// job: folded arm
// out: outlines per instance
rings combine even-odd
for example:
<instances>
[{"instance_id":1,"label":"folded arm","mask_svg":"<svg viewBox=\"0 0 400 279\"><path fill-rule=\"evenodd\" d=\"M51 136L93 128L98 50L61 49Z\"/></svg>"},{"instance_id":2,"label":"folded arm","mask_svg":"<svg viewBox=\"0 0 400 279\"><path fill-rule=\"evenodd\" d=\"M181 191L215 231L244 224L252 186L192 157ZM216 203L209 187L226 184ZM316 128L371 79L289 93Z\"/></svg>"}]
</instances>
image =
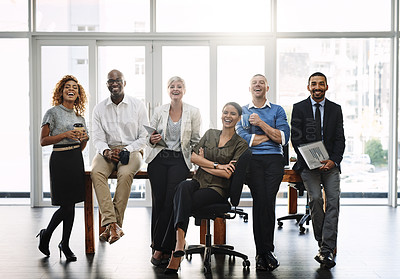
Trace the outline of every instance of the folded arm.
<instances>
[{"instance_id":1,"label":"folded arm","mask_svg":"<svg viewBox=\"0 0 400 279\"><path fill-rule=\"evenodd\" d=\"M235 161L232 161L227 164L218 164L216 168L214 168L214 162L213 162L194 152L192 152L191 161L193 163L197 165L203 169L205 171L211 174L216 176L221 177L228 179L230 178L235 169L234 165ZM201 153L201 151L198 152Z\"/></svg>"}]
</instances>

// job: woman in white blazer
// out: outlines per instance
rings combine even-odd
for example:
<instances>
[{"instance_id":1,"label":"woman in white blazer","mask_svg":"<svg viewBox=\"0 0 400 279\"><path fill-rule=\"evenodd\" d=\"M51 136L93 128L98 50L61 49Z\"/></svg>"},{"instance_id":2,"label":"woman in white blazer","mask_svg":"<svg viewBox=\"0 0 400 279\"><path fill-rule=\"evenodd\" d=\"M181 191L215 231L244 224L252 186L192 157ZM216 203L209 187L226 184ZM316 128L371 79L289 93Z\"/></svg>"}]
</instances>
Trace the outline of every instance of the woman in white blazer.
<instances>
[{"instance_id":1,"label":"woman in white blazer","mask_svg":"<svg viewBox=\"0 0 400 279\"><path fill-rule=\"evenodd\" d=\"M191 167L191 158L192 148L199 142L200 138L201 115L199 109L182 102L183 96L186 92L184 79L176 76L169 79L168 84L168 92L172 102L156 108L149 125L157 130L147 137L148 148L145 162L149 164L147 169L152 191L152 210L151 235L153 254L151 258L151 263L156 266L163 264L168 264L168 260L175 247L175 235L174 231L167 231L169 222L173 220L171 216L173 212L173 199L177 185L188 177Z\"/></svg>"}]
</instances>

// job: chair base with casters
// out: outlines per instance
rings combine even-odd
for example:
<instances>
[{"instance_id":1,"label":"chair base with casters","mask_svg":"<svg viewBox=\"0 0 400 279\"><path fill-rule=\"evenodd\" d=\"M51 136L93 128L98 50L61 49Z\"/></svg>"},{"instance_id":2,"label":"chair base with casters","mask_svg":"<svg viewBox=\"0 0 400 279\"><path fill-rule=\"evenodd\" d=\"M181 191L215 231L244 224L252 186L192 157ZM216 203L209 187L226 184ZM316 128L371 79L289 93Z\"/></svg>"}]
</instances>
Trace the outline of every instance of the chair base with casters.
<instances>
[{"instance_id":1,"label":"chair base with casters","mask_svg":"<svg viewBox=\"0 0 400 279\"><path fill-rule=\"evenodd\" d=\"M304 214L291 214L277 219L279 229L280 228L282 228L283 224L282 220L291 220L295 219L299 227L300 233L304 233L306 229L305 230L304 224L309 225L310 220L311 222L311 217L309 207L309 197L307 192L306 201L306 210ZM295 187L299 192L299 196L303 196L304 194L305 189L304 185L301 181L300 183L296 183Z\"/></svg>"},{"instance_id":2,"label":"chair base with casters","mask_svg":"<svg viewBox=\"0 0 400 279\"><path fill-rule=\"evenodd\" d=\"M204 272L205 274L211 273L211 256L214 254L218 254L229 255L229 257L239 257L243 259L243 268L248 268L250 265L250 261L248 260L248 256L239 252L235 251L233 246L224 244L212 245L212 236L210 231L211 219L215 220L215 218L233 219L238 212L234 209L229 210L230 205L226 204L226 209L221 209L222 212L230 211L236 211L235 215L232 216L226 213L221 214L215 213L210 219L209 212L207 218L201 218L202 213L194 213L196 225L200 225L202 219L206 219L206 226L205 245L190 245L185 251L186 259L190 261L193 254L203 254ZM208 207L202 209L203 212L208 212ZM215 212L215 206L211 209Z\"/></svg>"},{"instance_id":3,"label":"chair base with casters","mask_svg":"<svg viewBox=\"0 0 400 279\"><path fill-rule=\"evenodd\" d=\"M244 209L235 208L231 208L230 213L235 213L236 210L236 214L238 214L240 218L243 218L243 222L247 223L248 221L248 213L243 210Z\"/></svg>"},{"instance_id":4,"label":"chair base with casters","mask_svg":"<svg viewBox=\"0 0 400 279\"><path fill-rule=\"evenodd\" d=\"M241 195L247 167L251 159L251 152L248 148L240 157L237 161L235 171L230 180L229 196L230 202L227 200L223 203L212 204L198 209L191 214L195 219L195 225L201 225L201 220L206 220L206 226L205 245L191 245L185 251L187 260L191 260L192 254L203 254L204 266L204 271L206 274L211 272L211 256L214 254L221 254L228 255L231 257L239 257L243 259L243 267L248 270L251 262L248 260L248 256L239 252L235 251L233 246L227 245L212 245L211 241L212 237L210 230L210 226L211 220L215 220L216 218L233 219L241 213L244 217L248 214L237 209Z\"/></svg>"}]
</instances>

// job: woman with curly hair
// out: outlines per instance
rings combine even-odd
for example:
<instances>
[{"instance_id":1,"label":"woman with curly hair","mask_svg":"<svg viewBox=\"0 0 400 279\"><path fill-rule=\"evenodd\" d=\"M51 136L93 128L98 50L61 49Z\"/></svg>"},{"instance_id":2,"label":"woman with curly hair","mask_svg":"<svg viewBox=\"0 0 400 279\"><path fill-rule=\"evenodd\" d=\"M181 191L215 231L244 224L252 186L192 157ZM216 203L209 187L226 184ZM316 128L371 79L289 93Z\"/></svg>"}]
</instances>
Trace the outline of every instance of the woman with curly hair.
<instances>
[{"instance_id":1,"label":"woman with curly hair","mask_svg":"<svg viewBox=\"0 0 400 279\"><path fill-rule=\"evenodd\" d=\"M82 86L74 76L70 75L66 75L57 83L53 93L53 107L46 112L43 118L41 133L41 146L53 145L53 151L50 158L50 185L52 205L61 206L53 215L46 229L42 229L37 236L40 240L38 248L45 256L50 256L49 243L53 232L60 223L63 222L63 228L62 239L58 246L61 255L62 251L68 261L75 261L78 259L69 247L69 241L73 225L75 213L75 203L83 201L85 197L84 178L84 166L82 152L86 145L89 138L88 137L85 121L83 117L86 101L86 95Z\"/></svg>"}]
</instances>

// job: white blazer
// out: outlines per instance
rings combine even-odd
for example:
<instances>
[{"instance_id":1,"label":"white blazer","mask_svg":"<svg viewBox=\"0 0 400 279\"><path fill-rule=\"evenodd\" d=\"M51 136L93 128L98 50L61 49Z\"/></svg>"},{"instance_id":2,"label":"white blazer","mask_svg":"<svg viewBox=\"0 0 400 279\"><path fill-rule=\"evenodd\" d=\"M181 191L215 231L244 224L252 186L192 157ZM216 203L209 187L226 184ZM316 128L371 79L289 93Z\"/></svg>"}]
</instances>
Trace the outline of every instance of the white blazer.
<instances>
[{"instance_id":1,"label":"white blazer","mask_svg":"<svg viewBox=\"0 0 400 279\"><path fill-rule=\"evenodd\" d=\"M191 160L190 162L192 149L200 140L201 118L200 110L195 107L185 103L183 103L182 119L181 124L181 133L180 137L181 149L186 165L190 170L192 166ZM170 104L166 104L156 108L154 114L151 119L150 126L156 129L161 135L164 140L167 127L168 118L169 116ZM146 142L147 142L146 153L147 154L145 161L146 163L150 163L157 155L161 150L166 148L159 145L155 145L150 143L150 135L147 135Z\"/></svg>"}]
</instances>

